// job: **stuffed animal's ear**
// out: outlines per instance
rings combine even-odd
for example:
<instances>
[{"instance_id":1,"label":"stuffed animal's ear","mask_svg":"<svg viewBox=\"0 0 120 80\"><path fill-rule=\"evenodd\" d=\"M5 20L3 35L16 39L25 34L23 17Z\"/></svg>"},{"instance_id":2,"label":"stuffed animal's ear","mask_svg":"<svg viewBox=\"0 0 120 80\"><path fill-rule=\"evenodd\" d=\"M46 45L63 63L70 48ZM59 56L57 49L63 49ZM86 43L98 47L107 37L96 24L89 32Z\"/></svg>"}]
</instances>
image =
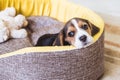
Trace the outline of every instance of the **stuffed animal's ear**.
<instances>
[{"instance_id":1,"label":"stuffed animal's ear","mask_svg":"<svg viewBox=\"0 0 120 80\"><path fill-rule=\"evenodd\" d=\"M64 38L63 40L64 36L62 35L64 35L63 30L61 31L60 32L53 43L53 46L63 46L64 44L64 40L63 42Z\"/></svg>"},{"instance_id":2,"label":"stuffed animal's ear","mask_svg":"<svg viewBox=\"0 0 120 80\"><path fill-rule=\"evenodd\" d=\"M93 24L88 21L88 23L91 29L91 35L93 36L97 34L100 30L100 29Z\"/></svg>"}]
</instances>

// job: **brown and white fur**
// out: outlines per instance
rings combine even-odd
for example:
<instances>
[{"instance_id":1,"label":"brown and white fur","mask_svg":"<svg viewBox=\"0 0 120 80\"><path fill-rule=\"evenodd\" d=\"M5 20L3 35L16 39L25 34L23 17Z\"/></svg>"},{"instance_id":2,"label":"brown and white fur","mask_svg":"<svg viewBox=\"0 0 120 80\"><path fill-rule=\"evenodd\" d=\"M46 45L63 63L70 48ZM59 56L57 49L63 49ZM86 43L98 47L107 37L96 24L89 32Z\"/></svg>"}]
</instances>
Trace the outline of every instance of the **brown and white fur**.
<instances>
[{"instance_id":1,"label":"brown and white fur","mask_svg":"<svg viewBox=\"0 0 120 80\"><path fill-rule=\"evenodd\" d=\"M73 18L67 22L64 27L59 33L55 34L46 34L40 37L37 42L36 46L59 46L68 45L72 45L76 47L77 48L81 48L92 43L93 41L93 36L97 33L99 32L99 28L98 28L91 23L87 20L79 18Z\"/></svg>"}]
</instances>

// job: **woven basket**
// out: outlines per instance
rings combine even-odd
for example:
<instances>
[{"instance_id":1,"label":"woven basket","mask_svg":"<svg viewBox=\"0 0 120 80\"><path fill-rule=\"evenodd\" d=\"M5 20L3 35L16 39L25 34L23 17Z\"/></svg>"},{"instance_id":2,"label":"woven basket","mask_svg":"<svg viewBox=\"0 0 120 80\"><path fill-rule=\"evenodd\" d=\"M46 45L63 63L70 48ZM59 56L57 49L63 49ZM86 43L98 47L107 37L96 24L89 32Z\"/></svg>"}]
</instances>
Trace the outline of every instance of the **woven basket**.
<instances>
[{"instance_id":1,"label":"woven basket","mask_svg":"<svg viewBox=\"0 0 120 80\"><path fill-rule=\"evenodd\" d=\"M94 37L95 42L91 45L85 48L80 49L76 49L70 46L50 47L30 47L21 49L13 52L1 54L0 57L0 80L97 80L104 72L104 65L103 61L104 59L103 55L104 51L104 36L103 32L104 28L104 23L100 17L96 14L90 10L82 6L79 6L69 2L65 0L16 0L0 0L0 10L10 6L14 6L17 10L17 13L21 13L25 15L26 16L36 15L49 16L57 19L60 21L65 22L74 17L78 17L82 18L87 19L93 23L95 25L100 28L100 32L96 35Z\"/></svg>"},{"instance_id":2,"label":"woven basket","mask_svg":"<svg viewBox=\"0 0 120 80\"><path fill-rule=\"evenodd\" d=\"M8 57L2 58L0 60L0 80L96 80L102 75L104 70L103 63L103 53L104 49L103 42L103 33L102 35L95 43L91 45L86 48L82 49L77 49L64 51L48 52L37 52L25 53L20 55L16 55Z\"/></svg>"}]
</instances>

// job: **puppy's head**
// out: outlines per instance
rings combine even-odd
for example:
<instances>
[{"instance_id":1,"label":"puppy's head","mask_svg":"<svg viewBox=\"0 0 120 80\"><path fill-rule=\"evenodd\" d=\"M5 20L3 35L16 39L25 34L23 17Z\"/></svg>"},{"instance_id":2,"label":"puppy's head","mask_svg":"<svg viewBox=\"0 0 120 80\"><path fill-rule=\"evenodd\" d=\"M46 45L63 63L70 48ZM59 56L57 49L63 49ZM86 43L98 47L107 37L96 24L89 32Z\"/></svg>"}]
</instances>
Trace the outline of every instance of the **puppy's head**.
<instances>
[{"instance_id":1,"label":"puppy's head","mask_svg":"<svg viewBox=\"0 0 120 80\"><path fill-rule=\"evenodd\" d=\"M61 30L53 44L54 45L69 45L67 44L75 46L77 48L82 48L82 47L87 45L93 42L93 36L97 33L99 32L99 28L98 28L91 23L87 20L79 18L74 18L70 20L65 24L65 27Z\"/></svg>"}]
</instances>

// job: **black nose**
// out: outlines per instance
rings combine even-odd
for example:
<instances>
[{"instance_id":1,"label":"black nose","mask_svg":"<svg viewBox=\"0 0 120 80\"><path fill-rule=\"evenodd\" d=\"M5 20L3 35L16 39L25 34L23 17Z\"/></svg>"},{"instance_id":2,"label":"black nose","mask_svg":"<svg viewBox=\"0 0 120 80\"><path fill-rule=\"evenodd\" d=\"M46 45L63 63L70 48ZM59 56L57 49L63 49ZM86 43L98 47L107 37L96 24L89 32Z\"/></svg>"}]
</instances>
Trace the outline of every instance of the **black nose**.
<instances>
[{"instance_id":1,"label":"black nose","mask_svg":"<svg viewBox=\"0 0 120 80\"><path fill-rule=\"evenodd\" d=\"M87 36L85 35L82 36L78 39L83 42L85 42L87 38Z\"/></svg>"}]
</instances>

